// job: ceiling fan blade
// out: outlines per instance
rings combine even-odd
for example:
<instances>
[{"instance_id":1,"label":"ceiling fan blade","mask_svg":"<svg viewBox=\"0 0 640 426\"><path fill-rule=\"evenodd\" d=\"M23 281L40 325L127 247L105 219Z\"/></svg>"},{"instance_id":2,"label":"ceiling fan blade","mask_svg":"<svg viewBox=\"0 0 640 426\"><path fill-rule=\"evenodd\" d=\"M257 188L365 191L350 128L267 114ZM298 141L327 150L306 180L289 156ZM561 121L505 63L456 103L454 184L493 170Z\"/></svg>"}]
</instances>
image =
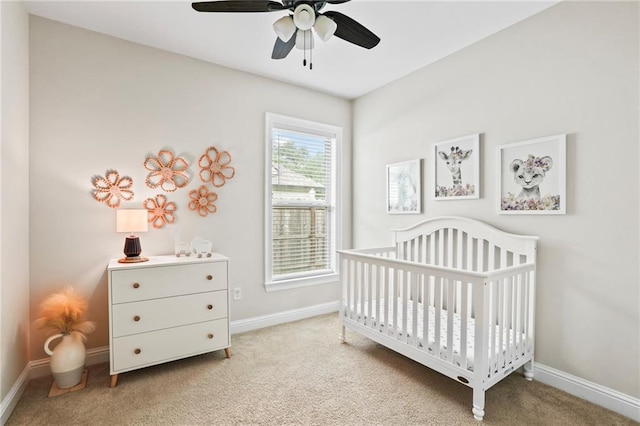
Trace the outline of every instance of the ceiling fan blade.
<instances>
[{"instance_id":1,"label":"ceiling fan blade","mask_svg":"<svg viewBox=\"0 0 640 426\"><path fill-rule=\"evenodd\" d=\"M192 3L193 9L200 12L266 12L277 11L287 9L287 7L278 2L272 1L228 0L224 1L212 1L196 2Z\"/></svg>"},{"instance_id":2,"label":"ceiling fan blade","mask_svg":"<svg viewBox=\"0 0 640 426\"><path fill-rule=\"evenodd\" d=\"M376 46L380 42L380 38L361 24L349 17L337 11L328 11L323 14L336 22L337 28L334 35L344 40L365 48L370 49Z\"/></svg>"},{"instance_id":3,"label":"ceiling fan blade","mask_svg":"<svg viewBox=\"0 0 640 426\"><path fill-rule=\"evenodd\" d=\"M296 34L295 32L288 42L283 42L278 36L276 39L271 58L274 59L282 59L286 57L295 45L296 38Z\"/></svg>"}]
</instances>

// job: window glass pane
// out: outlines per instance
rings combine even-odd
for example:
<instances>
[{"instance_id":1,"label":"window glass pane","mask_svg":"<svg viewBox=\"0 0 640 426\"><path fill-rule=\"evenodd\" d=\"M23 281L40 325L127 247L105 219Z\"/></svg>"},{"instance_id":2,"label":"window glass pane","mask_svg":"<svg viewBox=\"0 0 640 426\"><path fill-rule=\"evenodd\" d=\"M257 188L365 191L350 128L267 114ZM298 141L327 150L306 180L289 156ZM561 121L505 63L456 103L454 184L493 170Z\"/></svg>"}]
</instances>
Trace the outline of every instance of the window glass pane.
<instances>
[{"instance_id":1,"label":"window glass pane","mask_svg":"<svg viewBox=\"0 0 640 426\"><path fill-rule=\"evenodd\" d=\"M325 137L273 128L272 143L272 199L275 203L293 200L311 202L326 202L331 196L331 140Z\"/></svg>"},{"instance_id":2,"label":"window glass pane","mask_svg":"<svg viewBox=\"0 0 640 426\"><path fill-rule=\"evenodd\" d=\"M335 135L329 135L319 132L273 126L271 130L271 202L270 214L271 226L271 262L270 281L288 280L297 277L307 277L335 272L335 227L333 223L335 211L334 205L335 163L334 155Z\"/></svg>"}]
</instances>

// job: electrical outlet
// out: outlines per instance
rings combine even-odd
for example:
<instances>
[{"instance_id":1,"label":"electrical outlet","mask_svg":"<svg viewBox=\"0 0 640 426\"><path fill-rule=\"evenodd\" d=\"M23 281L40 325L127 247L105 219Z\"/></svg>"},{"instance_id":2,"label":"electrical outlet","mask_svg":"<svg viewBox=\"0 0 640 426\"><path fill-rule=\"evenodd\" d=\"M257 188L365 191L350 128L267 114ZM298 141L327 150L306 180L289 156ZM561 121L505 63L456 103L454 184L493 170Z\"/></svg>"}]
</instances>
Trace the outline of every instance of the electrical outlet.
<instances>
[{"instance_id":1,"label":"electrical outlet","mask_svg":"<svg viewBox=\"0 0 640 426\"><path fill-rule=\"evenodd\" d=\"M242 297L241 287L237 287L233 289L233 297L236 301L241 299Z\"/></svg>"}]
</instances>

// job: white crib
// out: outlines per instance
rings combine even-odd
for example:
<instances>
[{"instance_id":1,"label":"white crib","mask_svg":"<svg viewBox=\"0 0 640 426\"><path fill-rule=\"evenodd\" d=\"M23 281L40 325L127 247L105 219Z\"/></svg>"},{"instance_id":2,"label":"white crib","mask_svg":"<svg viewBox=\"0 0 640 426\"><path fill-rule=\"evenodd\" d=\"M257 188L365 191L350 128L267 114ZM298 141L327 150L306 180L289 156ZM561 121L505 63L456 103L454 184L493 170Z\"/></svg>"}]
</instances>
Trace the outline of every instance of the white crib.
<instances>
[{"instance_id":1,"label":"white crib","mask_svg":"<svg viewBox=\"0 0 640 426\"><path fill-rule=\"evenodd\" d=\"M524 376L530 381L533 377L536 248L537 237L510 234L473 219L457 217L442 217L427 220L409 228L395 231L395 247L340 251L342 292L340 314L342 326L341 341L345 340L345 326L395 351L466 385L473 389L473 415L478 421L484 417L485 391L519 367L524 366Z\"/></svg>"}]
</instances>

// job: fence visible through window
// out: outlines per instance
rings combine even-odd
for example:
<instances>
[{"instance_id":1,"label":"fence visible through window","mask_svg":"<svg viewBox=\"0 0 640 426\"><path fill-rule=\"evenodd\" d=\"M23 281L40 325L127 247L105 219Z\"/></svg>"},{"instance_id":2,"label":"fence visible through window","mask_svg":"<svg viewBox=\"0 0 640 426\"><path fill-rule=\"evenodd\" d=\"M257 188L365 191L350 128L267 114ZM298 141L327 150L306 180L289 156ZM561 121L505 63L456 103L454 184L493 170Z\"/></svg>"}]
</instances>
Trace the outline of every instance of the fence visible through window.
<instances>
[{"instance_id":1,"label":"fence visible through window","mask_svg":"<svg viewBox=\"0 0 640 426\"><path fill-rule=\"evenodd\" d=\"M330 268L330 260L328 254L327 228L326 230L328 209L324 207L308 206L272 206L273 275L275 276L322 270Z\"/></svg>"}]
</instances>

